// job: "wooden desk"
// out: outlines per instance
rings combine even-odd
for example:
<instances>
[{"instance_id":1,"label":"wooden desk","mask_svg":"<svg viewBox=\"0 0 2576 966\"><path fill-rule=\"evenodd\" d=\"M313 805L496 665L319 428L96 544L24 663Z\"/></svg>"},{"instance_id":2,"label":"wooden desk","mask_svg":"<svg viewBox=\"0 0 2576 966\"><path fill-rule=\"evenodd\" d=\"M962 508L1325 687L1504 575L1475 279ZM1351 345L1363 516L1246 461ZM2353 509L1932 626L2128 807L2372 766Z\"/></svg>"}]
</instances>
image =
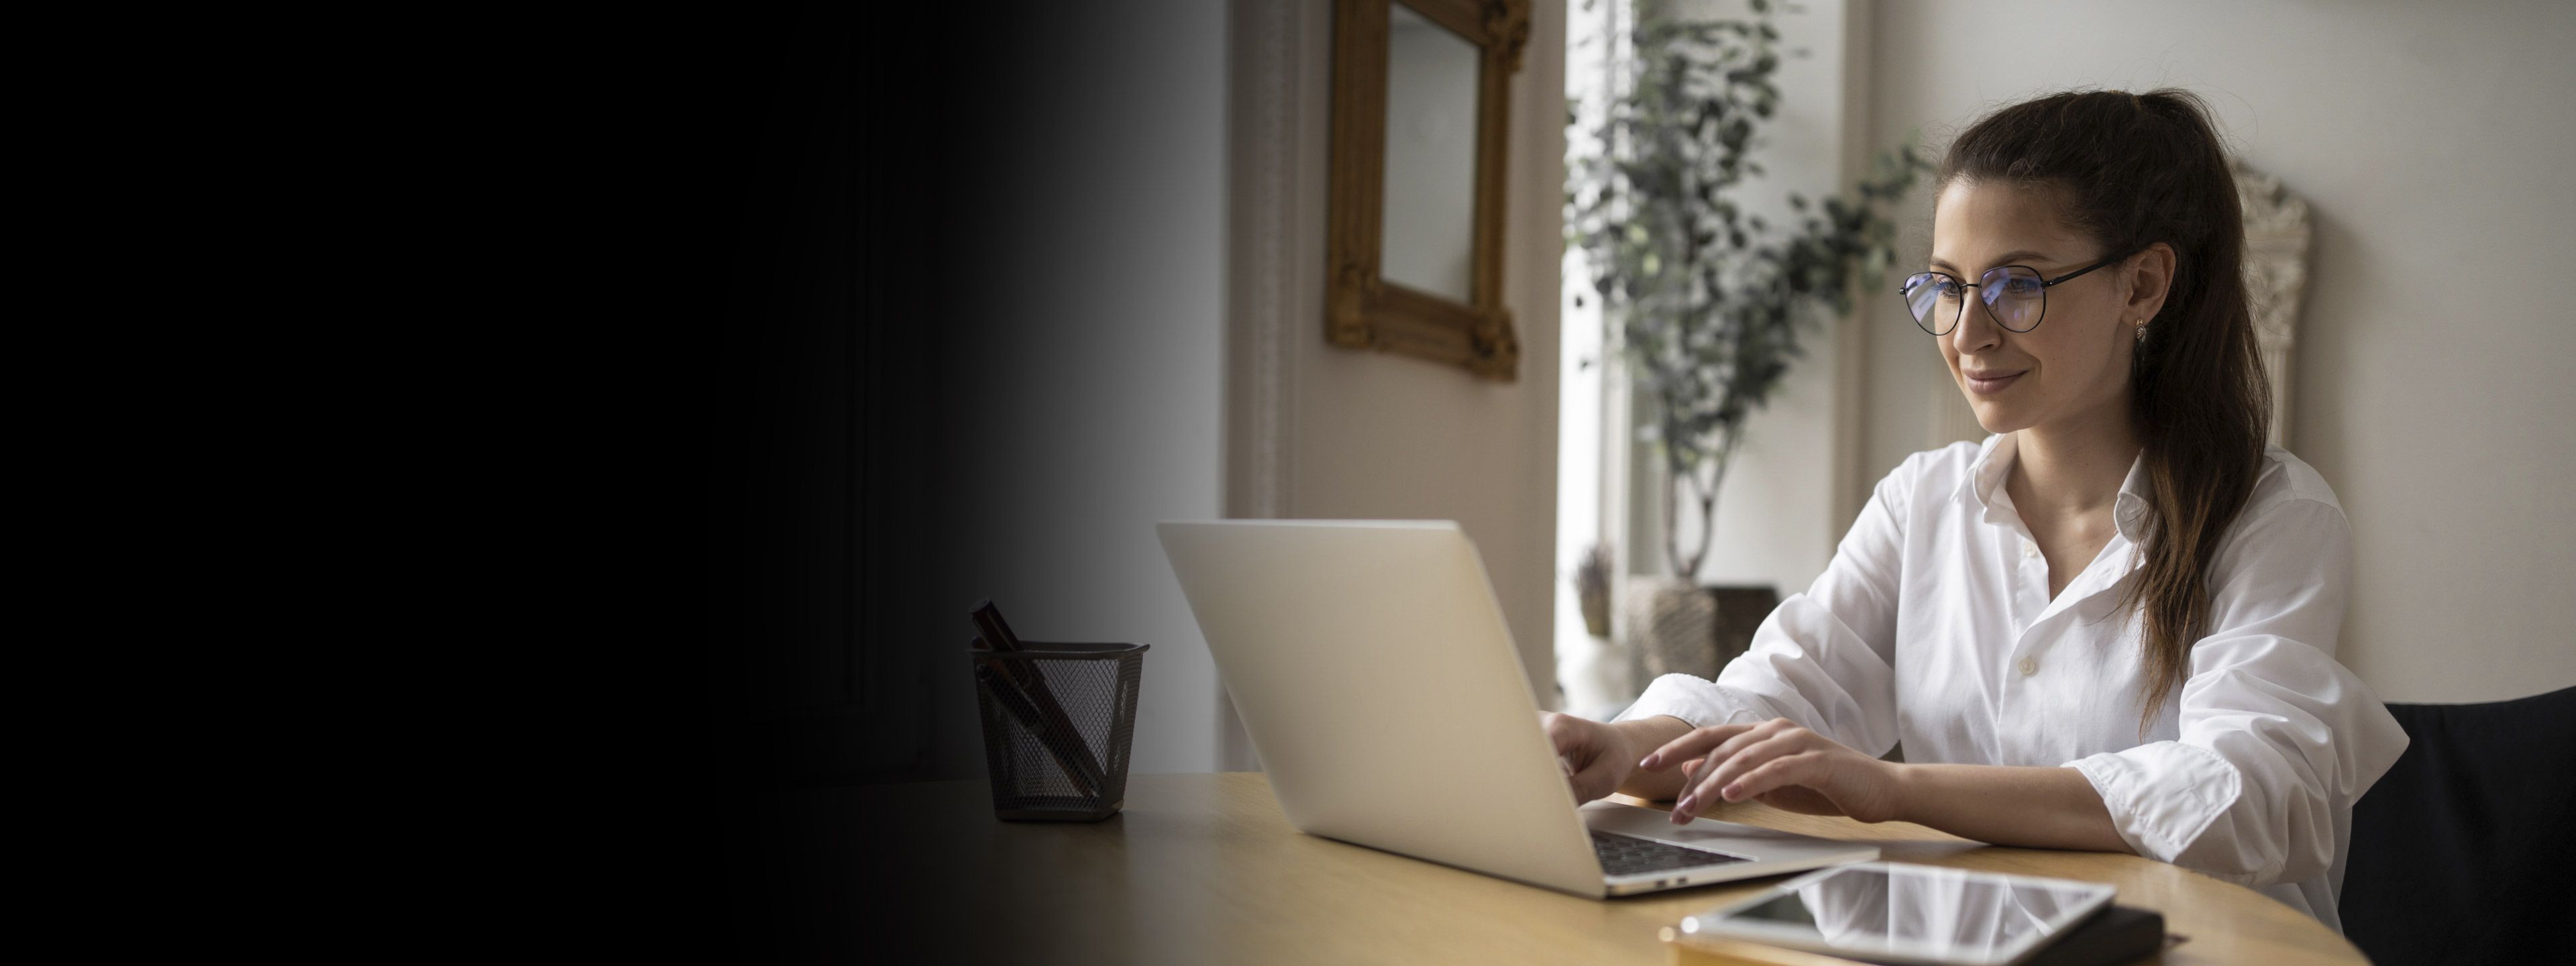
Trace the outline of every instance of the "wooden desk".
<instances>
[{"instance_id":1,"label":"wooden desk","mask_svg":"<svg viewBox=\"0 0 2576 966\"><path fill-rule=\"evenodd\" d=\"M1656 932L1686 915L1782 880L1776 878L1604 900L1586 899L1301 833L1286 821L1263 773L1131 775L1122 814L1092 825L996 821L984 781L921 783L781 793L765 820L806 830L781 873L798 876L804 900L771 912L771 928L818 929L825 945L870 959L904 945L936 961L1068 963L1665 963L1669 953ZM1714 808L1709 817L1796 832L1881 842L1886 859L2105 882L2119 887L2118 902L2163 911L2169 931L2190 937L2162 957L2169 963L2362 963L2356 947L2310 918L2258 893L2162 863L2125 855L1987 847L1919 826L1806 816L1747 803Z\"/></svg>"}]
</instances>

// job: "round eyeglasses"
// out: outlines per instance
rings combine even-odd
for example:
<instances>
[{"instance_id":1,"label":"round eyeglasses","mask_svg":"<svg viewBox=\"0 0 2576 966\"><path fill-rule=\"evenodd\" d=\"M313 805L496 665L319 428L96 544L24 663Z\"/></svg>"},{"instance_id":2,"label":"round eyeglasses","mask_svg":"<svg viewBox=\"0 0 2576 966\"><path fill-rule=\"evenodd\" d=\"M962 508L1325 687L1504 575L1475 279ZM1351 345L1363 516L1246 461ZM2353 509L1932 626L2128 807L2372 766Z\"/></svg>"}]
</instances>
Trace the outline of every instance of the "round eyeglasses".
<instances>
[{"instance_id":1,"label":"round eyeglasses","mask_svg":"<svg viewBox=\"0 0 2576 966\"><path fill-rule=\"evenodd\" d=\"M2108 258L2050 280L2026 265L2009 265L1988 270L1981 278L1978 293L1990 314L2004 328L2015 333L2032 331L2045 315L2047 289L2137 253ZM1918 327L1937 337L1955 329L1965 315L1964 283L1948 273L1933 271L1910 275L1898 289Z\"/></svg>"}]
</instances>

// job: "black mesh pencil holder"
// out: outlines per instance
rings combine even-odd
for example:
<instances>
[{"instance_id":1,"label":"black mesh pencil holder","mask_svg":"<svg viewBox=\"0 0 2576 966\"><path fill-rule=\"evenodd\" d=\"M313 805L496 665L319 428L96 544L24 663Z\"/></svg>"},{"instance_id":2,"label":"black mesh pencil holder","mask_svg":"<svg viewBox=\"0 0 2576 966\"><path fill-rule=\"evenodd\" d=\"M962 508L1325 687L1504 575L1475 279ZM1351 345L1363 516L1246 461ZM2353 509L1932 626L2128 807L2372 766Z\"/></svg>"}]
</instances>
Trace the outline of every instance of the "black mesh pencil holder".
<instances>
[{"instance_id":1,"label":"black mesh pencil holder","mask_svg":"<svg viewBox=\"0 0 2576 966\"><path fill-rule=\"evenodd\" d=\"M996 816L1005 820L1098 821L1122 808L1145 643L1025 642L1021 651L970 650L980 707L982 728Z\"/></svg>"}]
</instances>

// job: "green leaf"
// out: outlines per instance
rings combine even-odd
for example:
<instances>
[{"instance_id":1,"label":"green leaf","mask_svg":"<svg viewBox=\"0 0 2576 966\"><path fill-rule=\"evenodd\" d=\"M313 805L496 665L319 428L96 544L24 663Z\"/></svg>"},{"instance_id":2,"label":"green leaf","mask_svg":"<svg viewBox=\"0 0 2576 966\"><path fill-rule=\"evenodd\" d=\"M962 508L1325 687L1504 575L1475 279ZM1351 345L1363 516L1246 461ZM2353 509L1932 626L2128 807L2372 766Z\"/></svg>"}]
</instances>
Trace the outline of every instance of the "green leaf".
<instances>
[{"instance_id":1,"label":"green leaf","mask_svg":"<svg viewBox=\"0 0 2576 966\"><path fill-rule=\"evenodd\" d=\"M1787 195L1800 227L1786 237L1739 202L1747 178L1768 174L1750 155L1781 110L1779 31L1769 23L1769 0L1760 0L1751 19L1685 18L1663 3L1642 4L1631 36L1637 42L1636 83L1602 107L1601 141L1582 140L1569 162L1568 235L1584 248L1605 328L1621 337L1620 354L1656 416L1649 436L1669 472L1693 471L1725 458L1740 441L1744 421L1765 405L1803 350L1800 334L1829 311L1850 312L1850 276L1890 260L1878 238L1893 238L1893 223L1877 215L1883 205L1896 203L1926 165L1908 144L1881 156L1850 197Z\"/></svg>"}]
</instances>

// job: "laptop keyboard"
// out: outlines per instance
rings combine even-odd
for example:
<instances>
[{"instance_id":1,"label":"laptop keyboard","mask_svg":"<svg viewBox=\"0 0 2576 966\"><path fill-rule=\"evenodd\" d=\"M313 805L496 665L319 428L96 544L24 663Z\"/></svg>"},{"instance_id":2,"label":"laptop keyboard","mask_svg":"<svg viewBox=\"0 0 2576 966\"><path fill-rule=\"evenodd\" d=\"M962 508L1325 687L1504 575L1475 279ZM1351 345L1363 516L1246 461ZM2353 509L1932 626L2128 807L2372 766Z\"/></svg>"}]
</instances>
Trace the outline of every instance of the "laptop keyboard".
<instances>
[{"instance_id":1,"label":"laptop keyboard","mask_svg":"<svg viewBox=\"0 0 2576 966\"><path fill-rule=\"evenodd\" d=\"M1590 830L1594 846L1606 874L1613 876L1748 861L1744 857L1695 849L1637 837Z\"/></svg>"}]
</instances>

